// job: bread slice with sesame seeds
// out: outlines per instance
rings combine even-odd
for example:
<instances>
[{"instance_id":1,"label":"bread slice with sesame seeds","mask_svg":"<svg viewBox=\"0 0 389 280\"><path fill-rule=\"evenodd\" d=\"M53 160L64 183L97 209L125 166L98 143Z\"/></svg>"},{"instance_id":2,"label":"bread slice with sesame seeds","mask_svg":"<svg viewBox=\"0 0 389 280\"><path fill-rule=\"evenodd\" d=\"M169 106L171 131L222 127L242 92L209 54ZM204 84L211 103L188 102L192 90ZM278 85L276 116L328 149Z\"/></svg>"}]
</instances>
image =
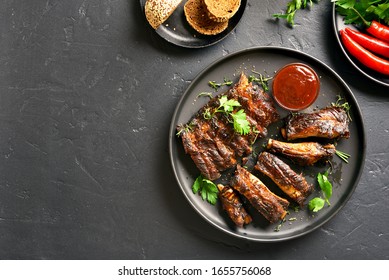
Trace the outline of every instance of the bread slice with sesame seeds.
<instances>
[{"instance_id":1,"label":"bread slice with sesame seeds","mask_svg":"<svg viewBox=\"0 0 389 280\"><path fill-rule=\"evenodd\" d=\"M208 15L207 10L204 4L203 0L188 0L184 6L184 10L185 16L190 26L198 32L204 35L215 35L220 33L227 29L228 25L228 21L222 22L217 22L209 18Z\"/></svg>"},{"instance_id":2,"label":"bread slice with sesame seeds","mask_svg":"<svg viewBox=\"0 0 389 280\"><path fill-rule=\"evenodd\" d=\"M241 0L203 0L208 13L208 17L213 20L219 22L223 22L227 21L235 15L235 14L238 10L241 4Z\"/></svg>"},{"instance_id":3,"label":"bread slice with sesame seeds","mask_svg":"<svg viewBox=\"0 0 389 280\"><path fill-rule=\"evenodd\" d=\"M145 12L146 18L150 25L155 29L157 29L160 25L166 21L178 6L183 0L146 0L145 7Z\"/></svg>"}]
</instances>

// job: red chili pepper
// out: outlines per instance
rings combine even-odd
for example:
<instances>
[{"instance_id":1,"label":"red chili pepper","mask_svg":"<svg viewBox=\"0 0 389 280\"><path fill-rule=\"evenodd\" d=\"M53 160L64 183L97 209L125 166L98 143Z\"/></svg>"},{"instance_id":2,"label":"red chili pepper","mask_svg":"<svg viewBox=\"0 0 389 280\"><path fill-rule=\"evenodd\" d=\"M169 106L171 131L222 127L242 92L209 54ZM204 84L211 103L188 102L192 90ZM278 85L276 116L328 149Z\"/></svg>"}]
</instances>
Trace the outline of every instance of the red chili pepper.
<instances>
[{"instance_id":1,"label":"red chili pepper","mask_svg":"<svg viewBox=\"0 0 389 280\"><path fill-rule=\"evenodd\" d=\"M375 37L380 39L386 42L389 42L389 27L374 20L373 20L370 25L366 30L369 33Z\"/></svg>"},{"instance_id":2,"label":"red chili pepper","mask_svg":"<svg viewBox=\"0 0 389 280\"><path fill-rule=\"evenodd\" d=\"M375 53L389 58L389 43L387 43L374 37L368 35L355 30L351 29L347 27L345 31L350 37L352 39L363 47Z\"/></svg>"},{"instance_id":3,"label":"red chili pepper","mask_svg":"<svg viewBox=\"0 0 389 280\"><path fill-rule=\"evenodd\" d=\"M389 61L388 61L377 56L372 53L364 48L353 40L350 37L344 30L340 30L340 34L343 44L350 54L353 56L364 65L369 68L385 75L389 75Z\"/></svg>"}]
</instances>

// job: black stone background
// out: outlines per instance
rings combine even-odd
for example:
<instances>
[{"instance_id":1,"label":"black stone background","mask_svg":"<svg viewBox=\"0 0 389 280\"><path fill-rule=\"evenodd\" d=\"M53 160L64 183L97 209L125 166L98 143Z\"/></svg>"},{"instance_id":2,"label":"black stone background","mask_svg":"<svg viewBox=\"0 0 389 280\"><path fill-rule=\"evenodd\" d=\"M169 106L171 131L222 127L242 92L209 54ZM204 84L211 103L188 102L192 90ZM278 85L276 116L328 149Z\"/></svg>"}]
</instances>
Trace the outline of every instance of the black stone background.
<instances>
[{"instance_id":1,"label":"black stone background","mask_svg":"<svg viewBox=\"0 0 389 280\"><path fill-rule=\"evenodd\" d=\"M271 15L285 10L287 0L248 1L246 11L238 27L225 40L208 48L188 49L175 46L165 41L148 26L137 0L3 0L0 4L0 259L333 259L389 259L389 156L389 109L389 88L377 84L364 77L351 66L338 46L332 26L331 1L322 1L296 15L296 26L292 29L283 22L273 20ZM255 46L282 46L299 50L316 57L334 69L349 85L356 97L363 113L367 135L367 153L364 171L354 194L342 210L331 220L319 229L303 237L285 242L270 244L252 243L229 236L212 227L191 208L180 190L172 172L168 154L168 133L171 117L180 97L197 74L214 60L232 52Z\"/></svg>"}]
</instances>

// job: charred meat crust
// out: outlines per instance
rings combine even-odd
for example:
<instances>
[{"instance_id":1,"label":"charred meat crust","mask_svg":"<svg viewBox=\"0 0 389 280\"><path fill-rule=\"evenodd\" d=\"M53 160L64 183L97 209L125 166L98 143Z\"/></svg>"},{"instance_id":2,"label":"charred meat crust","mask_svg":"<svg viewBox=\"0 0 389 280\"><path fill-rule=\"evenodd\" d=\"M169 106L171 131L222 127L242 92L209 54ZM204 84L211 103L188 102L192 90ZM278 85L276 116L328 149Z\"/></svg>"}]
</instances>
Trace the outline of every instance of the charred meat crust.
<instances>
[{"instance_id":1,"label":"charred meat crust","mask_svg":"<svg viewBox=\"0 0 389 280\"><path fill-rule=\"evenodd\" d=\"M285 217L287 213L286 209L288 208L289 204L287 200L280 197L270 191L258 178L253 175L248 171L237 164L237 168L234 175L231 180L230 184L232 188L233 188L243 195L270 223L274 223L280 221Z\"/></svg>"},{"instance_id":2,"label":"charred meat crust","mask_svg":"<svg viewBox=\"0 0 389 280\"><path fill-rule=\"evenodd\" d=\"M309 184L301 174L298 174L290 168L290 166L285 163L273 154L266 152L262 152L259 156L256 164L255 169L261 172L266 175L273 180L276 185L287 195L301 206L303 206L306 199L313 191L313 186Z\"/></svg>"},{"instance_id":3,"label":"charred meat crust","mask_svg":"<svg viewBox=\"0 0 389 280\"><path fill-rule=\"evenodd\" d=\"M346 111L342 107L332 106L309 113L299 113L290 115L287 117L285 127L280 130L284 138L288 141L298 139L312 137L317 137L330 139L343 138L349 138L349 119Z\"/></svg>"},{"instance_id":4,"label":"charred meat crust","mask_svg":"<svg viewBox=\"0 0 389 280\"><path fill-rule=\"evenodd\" d=\"M250 223L251 223L252 219L250 215L249 215L244 207L242 202L239 196L236 191L227 185L218 184L217 186L219 190L219 198L223 208L227 213L230 219L234 222L236 226L241 227Z\"/></svg>"},{"instance_id":5,"label":"charred meat crust","mask_svg":"<svg viewBox=\"0 0 389 280\"><path fill-rule=\"evenodd\" d=\"M247 77L242 73L238 82L228 91L211 99L206 105L202 107L188 123L177 127L184 147L185 153L189 154L202 175L209 180L215 180L221 176L221 172L236 166L238 157L249 155L252 151L252 145L256 138L266 136L267 132L267 126L275 121L279 120L279 116L269 95L247 81ZM234 131L233 126L224 114L220 113L213 114L210 119L204 118L204 113L208 111L213 111L220 105L219 100L221 95L225 95L230 99L234 99L239 101L242 106L237 109L244 109L248 120L255 129L246 135L242 135Z\"/></svg>"},{"instance_id":6,"label":"charred meat crust","mask_svg":"<svg viewBox=\"0 0 389 280\"><path fill-rule=\"evenodd\" d=\"M280 154L292 160L293 162L302 166L310 166L320 161L325 161L331 158L335 154L336 150L334 144L327 144L323 145L319 143L315 142L310 142L294 143L284 142L272 139L269 139L266 148L269 151L273 153Z\"/></svg>"}]
</instances>

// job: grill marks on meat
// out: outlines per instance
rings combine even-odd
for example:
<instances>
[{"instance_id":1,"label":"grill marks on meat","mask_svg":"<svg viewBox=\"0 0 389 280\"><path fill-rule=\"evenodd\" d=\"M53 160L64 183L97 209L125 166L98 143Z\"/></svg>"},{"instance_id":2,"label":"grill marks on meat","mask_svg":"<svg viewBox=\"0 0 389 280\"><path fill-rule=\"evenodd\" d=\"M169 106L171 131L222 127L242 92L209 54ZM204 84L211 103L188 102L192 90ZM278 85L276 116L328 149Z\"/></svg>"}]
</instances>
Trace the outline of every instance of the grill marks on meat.
<instances>
[{"instance_id":1,"label":"grill marks on meat","mask_svg":"<svg viewBox=\"0 0 389 280\"><path fill-rule=\"evenodd\" d=\"M189 154L202 175L209 180L215 180L221 176L221 172L233 167L237 164L237 158L252 153L252 142L257 138L257 133L251 132L246 135L241 135L234 131L233 125L229 121L223 113L215 113L211 119L204 119L204 112L208 111L213 112L219 105L220 95L210 100L205 106L201 108L189 123L185 125L179 125L177 129L180 133L184 147L185 153ZM242 106L236 109L244 109L248 120L253 127L259 132L261 138L267 134L267 126L275 121L279 120L279 116L269 95L258 88L249 83L247 77L242 73L239 80L225 95L230 99L238 100Z\"/></svg>"},{"instance_id":2,"label":"grill marks on meat","mask_svg":"<svg viewBox=\"0 0 389 280\"><path fill-rule=\"evenodd\" d=\"M217 186L219 190L219 198L221 202L223 208L227 213L230 218L235 224L236 226L241 227L250 223L251 223L252 219L245 209L239 196L236 191L227 185L218 184Z\"/></svg>"},{"instance_id":3,"label":"grill marks on meat","mask_svg":"<svg viewBox=\"0 0 389 280\"><path fill-rule=\"evenodd\" d=\"M292 199L297 202L301 206L303 206L305 199L310 195L313 190L313 186L309 184L302 175L298 174L290 168L291 167L274 155L267 152L262 152L259 156L256 164L255 169L270 177L279 188Z\"/></svg>"},{"instance_id":4,"label":"grill marks on meat","mask_svg":"<svg viewBox=\"0 0 389 280\"><path fill-rule=\"evenodd\" d=\"M248 171L237 164L237 168L234 175L231 180L230 184L232 188L233 188L243 195L270 223L274 223L280 221L285 217L287 213L286 209L288 208L289 204L287 200L280 197L270 191L258 178L253 175Z\"/></svg>"},{"instance_id":5,"label":"grill marks on meat","mask_svg":"<svg viewBox=\"0 0 389 280\"><path fill-rule=\"evenodd\" d=\"M314 164L320 161L325 161L331 158L335 154L336 150L334 144L328 144L322 145L316 142L312 142L294 143L284 142L272 139L268 139L267 150L273 153L280 154L290 159L294 162L302 166L309 166Z\"/></svg>"},{"instance_id":6,"label":"grill marks on meat","mask_svg":"<svg viewBox=\"0 0 389 280\"><path fill-rule=\"evenodd\" d=\"M311 137L316 137L332 139L339 138L349 138L349 120L346 110L340 107L334 106L333 107L329 107L310 113L302 113L291 115L287 118L285 127L281 129L282 136L289 141L292 140Z\"/></svg>"}]
</instances>

